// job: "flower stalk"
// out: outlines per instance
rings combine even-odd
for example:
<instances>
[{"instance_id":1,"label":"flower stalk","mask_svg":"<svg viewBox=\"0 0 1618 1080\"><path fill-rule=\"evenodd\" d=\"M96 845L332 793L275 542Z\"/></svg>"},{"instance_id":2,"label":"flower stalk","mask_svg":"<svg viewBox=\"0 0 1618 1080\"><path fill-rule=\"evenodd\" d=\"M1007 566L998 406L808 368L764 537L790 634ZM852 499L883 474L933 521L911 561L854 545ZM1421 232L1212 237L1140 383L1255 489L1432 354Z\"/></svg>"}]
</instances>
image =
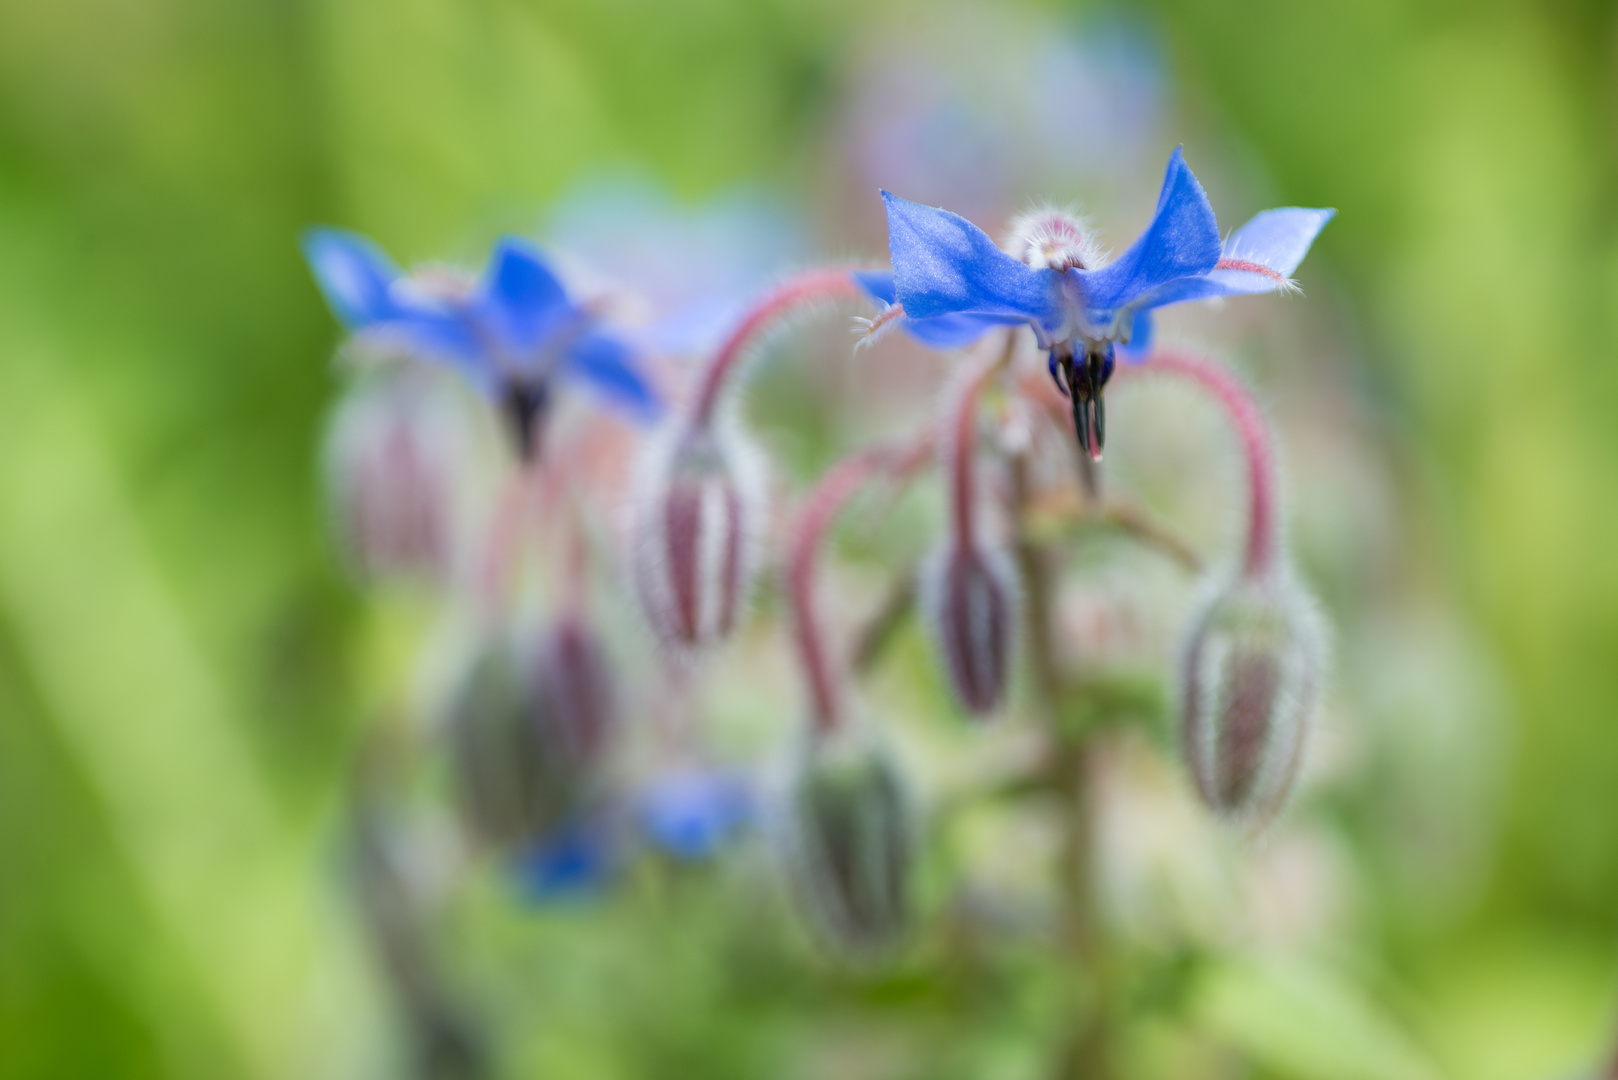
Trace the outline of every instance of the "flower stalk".
<instances>
[{"instance_id":1,"label":"flower stalk","mask_svg":"<svg viewBox=\"0 0 1618 1080\"><path fill-rule=\"evenodd\" d=\"M1215 362L1180 349L1154 353L1144 371L1184 378L1208 393L1230 419L1240 442L1247 473L1249 496L1246 537L1241 575L1250 582L1265 579L1275 572L1280 545L1276 457L1269 427L1251 394L1236 376Z\"/></svg>"},{"instance_id":2,"label":"flower stalk","mask_svg":"<svg viewBox=\"0 0 1618 1080\"><path fill-rule=\"evenodd\" d=\"M849 270L845 268L825 268L803 272L782 282L755 305L716 350L699 374L690 407L690 420L694 428L706 427L711 423L725 387L748 348L777 321L811 303L860 295Z\"/></svg>"}]
</instances>

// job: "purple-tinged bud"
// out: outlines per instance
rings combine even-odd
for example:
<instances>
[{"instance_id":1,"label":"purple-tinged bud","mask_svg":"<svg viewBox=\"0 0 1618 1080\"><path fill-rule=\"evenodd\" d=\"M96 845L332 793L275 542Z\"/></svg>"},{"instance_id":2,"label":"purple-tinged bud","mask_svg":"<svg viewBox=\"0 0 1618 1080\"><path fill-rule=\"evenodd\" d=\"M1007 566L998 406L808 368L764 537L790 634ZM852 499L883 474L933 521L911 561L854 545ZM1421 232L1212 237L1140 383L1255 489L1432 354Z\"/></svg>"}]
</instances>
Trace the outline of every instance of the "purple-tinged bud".
<instances>
[{"instance_id":1,"label":"purple-tinged bud","mask_svg":"<svg viewBox=\"0 0 1618 1080\"><path fill-rule=\"evenodd\" d=\"M454 398L455 391L433 373L393 363L365 375L349 390L331 419L325 454L330 501L340 543L351 566L365 579L414 578L443 583L453 575L461 523L461 497L477 434L470 416Z\"/></svg>"},{"instance_id":2,"label":"purple-tinged bud","mask_svg":"<svg viewBox=\"0 0 1618 1080\"><path fill-rule=\"evenodd\" d=\"M581 612L569 612L560 617L550 628L541 644L533 692L542 729L552 733L566 762L575 770L586 770L598 762L618 723L617 696L608 655L597 634Z\"/></svg>"},{"instance_id":3,"label":"purple-tinged bud","mask_svg":"<svg viewBox=\"0 0 1618 1080\"><path fill-rule=\"evenodd\" d=\"M1012 256L1036 269L1053 269L1059 272L1072 268L1095 269L1103 262L1103 254L1096 244L1091 231L1082 219L1066 210L1041 209L1022 216L1013 225L1007 249Z\"/></svg>"},{"instance_id":4,"label":"purple-tinged bud","mask_svg":"<svg viewBox=\"0 0 1618 1080\"><path fill-rule=\"evenodd\" d=\"M734 431L718 426L696 427L677 425L651 446L643 463L631 523L631 553L634 589L648 620L664 643L688 649L709 647L728 637L740 622L755 571L763 481L758 454Z\"/></svg>"},{"instance_id":5,"label":"purple-tinged bud","mask_svg":"<svg viewBox=\"0 0 1618 1080\"><path fill-rule=\"evenodd\" d=\"M953 539L937 551L923 568L921 602L925 622L956 696L964 708L977 716L992 713L1004 699L1021 608L1015 568L1005 552L976 543L963 544Z\"/></svg>"},{"instance_id":6,"label":"purple-tinged bud","mask_svg":"<svg viewBox=\"0 0 1618 1080\"><path fill-rule=\"evenodd\" d=\"M811 924L828 947L853 960L877 960L901 944L910 925L910 890L914 853L910 818L900 777L886 754L869 742L844 731L832 737L812 739L789 794L787 852L795 881Z\"/></svg>"},{"instance_id":7,"label":"purple-tinged bud","mask_svg":"<svg viewBox=\"0 0 1618 1080\"><path fill-rule=\"evenodd\" d=\"M1284 802L1294 782L1321 688L1323 661L1322 629L1311 604L1280 576L1261 579L1244 578L1215 598L1193 622L1183 661L1182 736L1184 753L1200 796L1209 808L1224 816L1261 826L1272 818Z\"/></svg>"},{"instance_id":8,"label":"purple-tinged bud","mask_svg":"<svg viewBox=\"0 0 1618 1080\"><path fill-rule=\"evenodd\" d=\"M561 630L548 636L538 649L517 647L510 639L498 638L484 648L469 667L451 702L447 726L454 777L470 833L491 846L515 849L541 840L576 807L590 779L589 768L605 736L609 709L600 693L604 680L598 652ZM580 667L579 655L590 655Z\"/></svg>"}]
</instances>

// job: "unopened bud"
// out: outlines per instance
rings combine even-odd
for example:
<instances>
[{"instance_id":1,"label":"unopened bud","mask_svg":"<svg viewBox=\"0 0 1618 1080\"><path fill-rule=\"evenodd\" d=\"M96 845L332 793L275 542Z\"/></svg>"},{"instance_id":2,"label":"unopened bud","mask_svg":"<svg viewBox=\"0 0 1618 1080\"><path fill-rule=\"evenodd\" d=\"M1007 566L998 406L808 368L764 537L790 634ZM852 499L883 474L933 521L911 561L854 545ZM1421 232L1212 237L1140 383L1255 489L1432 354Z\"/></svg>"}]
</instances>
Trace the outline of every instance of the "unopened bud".
<instances>
[{"instance_id":1,"label":"unopened bud","mask_svg":"<svg viewBox=\"0 0 1618 1080\"><path fill-rule=\"evenodd\" d=\"M812 924L826 945L852 959L878 959L901 943L909 925L909 894L914 846L900 777L887 756L868 742L842 733L812 742L790 794L788 852L796 882Z\"/></svg>"},{"instance_id":2,"label":"unopened bud","mask_svg":"<svg viewBox=\"0 0 1618 1080\"><path fill-rule=\"evenodd\" d=\"M558 619L547 632L541 644L533 691L542 729L553 732L565 761L576 770L584 770L596 763L617 725L618 698L607 652L593 627L581 613L569 612Z\"/></svg>"},{"instance_id":3,"label":"unopened bud","mask_svg":"<svg viewBox=\"0 0 1618 1080\"><path fill-rule=\"evenodd\" d=\"M651 447L642 468L631 531L634 588L648 620L664 642L687 648L704 648L725 639L734 631L746 602L756 563L755 541L762 498L762 476L756 453L734 433L703 426L677 428Z\"/></svg>"},{"instance_id":4,"label":"unopened bud","mask_svg":"<svg viewBox=\"0 0 1618 1080\"><path fill-rule=\"evenodd\" d=\"M980 544L952 541L936 552L923 569L921 601L926 624L958 701L970 712L981 716L993 712L1004 698L1020 610L1020 595L1013 566L1004 552Z\"/></svg>"},{"instance_id":5,"label":"unopened bud","mask_svg":"<svg viewBox=\"0 0 1618 1080\"><path fill-rule=\"evenodd\" d=\"M1298 771L1309 726L1319 697L1323 662L1322 632L1312 606L1288 584L1276 579L1244 579L1217 597L1193 622L1183 661L1182 735L1184 752L1202 800L1217 813L1257 824L1266 823L1285 801Z\"/></svg>"},{"instance_id":6,"label":"unopened bud","mask_svg":"<svg viewBox=\"0 0 1618 1080\"><path fill-rule=\"evenodd\" d=\"M484 648L467 671L451 703L448 730L455 778L470 831L484 842L496 847L521 847L542 839L577 806L589 778L587 767L605 732L605 710L594 699L599 673L564 667L578 662L564 658L577 654L577 643L558 647L567 635L553 634L538 650L515 648L510 640L498 639Z\"/></svg>"},{"instance_id":7,"label":"unopened bud","mask_svg":"<svg viewBox=\"0 0 1618 1080\"><path fill-rule=\"evenodd\" d=\"M460 501L475 435L470 417L456 405L454 390L434 374L395 363L366 374L348 392L332 418L326 444L326 471L338 536L349 562L361 576L370 579L398 577L444 582L451 576L456 552Z\"/></svg>"}]
</instances>

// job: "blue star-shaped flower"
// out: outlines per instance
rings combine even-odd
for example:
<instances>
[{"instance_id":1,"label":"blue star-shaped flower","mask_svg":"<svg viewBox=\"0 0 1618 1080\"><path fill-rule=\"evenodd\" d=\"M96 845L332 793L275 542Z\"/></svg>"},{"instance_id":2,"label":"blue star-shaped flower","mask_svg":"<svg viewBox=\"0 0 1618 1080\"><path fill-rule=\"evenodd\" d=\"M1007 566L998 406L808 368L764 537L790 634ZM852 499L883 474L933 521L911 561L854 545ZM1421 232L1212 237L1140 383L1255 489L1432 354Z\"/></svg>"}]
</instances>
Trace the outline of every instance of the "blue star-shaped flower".
<instances>
[{"instance_id":1,"label":"blue star-shaped flower","mask_svg":"<svg viewBox=\"0 0 1618 1080\"><path fill-rule=\"evenodd\" d=\"M1144 358L1152 336L1151 310L1180 301L1282 290L1334 210L1289 208L1263 211L1222 243L1214 214L1203 189L1176 148L1170 159L1154 217L1144 233L1116 260L1104 263L1078 221L1060 213L1035 214L1023 222L1008 254L972 223L957 215L904 200L885 191L893 271L856 274L862 289L889 308L878 323L895 321L915 338L935 347L960 347L996 326L1030 325L1041 347L1049 351L1052 376L1071 400L1081 444L1098 457L1105 431L1100 391L1112 372L1115 346L1129 359Z\"/></svg>"},{"instance_id":2,"label":"blue star-shaped flower","mask_svg":"<svg viewBox=\"0 0 1618 1080\"><path fill-rule=\"evenodd\" d=\"M403 276L380 248L362 235L319 227L304 234L303 250L334 314L351 331L453 367L490 400L508 411L525 457L532 453L539 423L557 376L579 377L638 417L649 418L659 411L658 399L636 368L626 346L599 328L591 310L573 303L539 253L523 240L507 236L497 243L480 278L469 286Z\"/></svg>"}]
</instances>

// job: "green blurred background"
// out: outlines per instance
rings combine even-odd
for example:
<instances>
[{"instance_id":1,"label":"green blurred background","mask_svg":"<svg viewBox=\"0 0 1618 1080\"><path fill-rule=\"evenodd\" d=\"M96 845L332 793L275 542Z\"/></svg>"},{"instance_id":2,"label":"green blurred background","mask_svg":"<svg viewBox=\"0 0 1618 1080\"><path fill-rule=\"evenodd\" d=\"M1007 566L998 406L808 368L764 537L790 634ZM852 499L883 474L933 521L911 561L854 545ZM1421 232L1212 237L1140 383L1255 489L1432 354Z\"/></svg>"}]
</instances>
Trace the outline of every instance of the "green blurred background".
<instances>
[{"instance_id":1,"label":"green blurred background","mask_svg":"<svg viewBox=\"0 0 1618 1080\"><path fill-rule=\"evenodd\" d=\"M799 194L814 181L841 66L883 13L882 33L933 17L928 4L600 0L0 0L0 1076L373 1076L381 1010L339 889L333 839L359 722L362 606L336 573L321 522L315 468L335 331L295 247L299 229L318 220L366 230L406 260L464 251L600 167L638 167L692 199L745 182ZM1340 208L1308 266L1349 298L1366 396L1418 514L1404 531L1422 554L1406 585L1455 603L1497 666L1484 692L1510 720L1507 792L1482 894L1436 922L1386 917L1364 945L1390 975L1381 989L1449 1076L1541 1077L1595 1055L1609 1033L1618 949L1618 426L1618 21L1605 3L1157 2L1128 13L1159 40L1191 146L1227 139L1266 169L1278 203ZM1086 5L1042 5L1054 21L1096 16ZM1330 1075L1281 1058L1265 1075Z\"/></svg>"}]
</instances>

